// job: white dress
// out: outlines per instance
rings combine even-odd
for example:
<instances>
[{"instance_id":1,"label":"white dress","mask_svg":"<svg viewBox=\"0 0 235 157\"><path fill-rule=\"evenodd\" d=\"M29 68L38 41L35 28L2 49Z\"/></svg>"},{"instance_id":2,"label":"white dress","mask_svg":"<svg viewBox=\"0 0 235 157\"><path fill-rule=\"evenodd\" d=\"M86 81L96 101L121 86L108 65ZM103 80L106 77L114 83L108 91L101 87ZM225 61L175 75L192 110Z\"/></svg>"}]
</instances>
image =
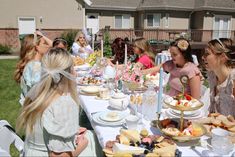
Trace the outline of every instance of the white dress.
<instances>
[{"instance_id":1,"label":"white dress","mask_svg":"<svg viewBox=\"0 0 235 157\"><path fill-rule=\"evenodd\" d=\"M80 57L85 59L90 55L88 54L93 53L93 51L90 45L84 46L86 47L81 47L78 43L74 42L72 46L72 49L73 55L77 56L81 56ZM84 52L80 51L80 49L84 49L82 50L86 52Z\"/></svg>"},{"instance_id":2,"label":"white dress","mask_svg":"<svg viewBox=\"0 0 235 157\"><path fill-rule=\"evenodd\" d=\"M78 131L79 127L79 110L77 105L69 94L61 96L52 102L48 108L44 112L41 119L37 121L34 127L34 131L31 135L26 135L25 146L25 156L31 157L32 156L49 156L48 152L51 151L55 152L59 152L74 151L76 147L75 142L75 135ZM95 150L96 146L93 138L91 132L87 132L86 136L89 142L87 148L78 156L96 156Z\"/></svg>"}]
</instances>

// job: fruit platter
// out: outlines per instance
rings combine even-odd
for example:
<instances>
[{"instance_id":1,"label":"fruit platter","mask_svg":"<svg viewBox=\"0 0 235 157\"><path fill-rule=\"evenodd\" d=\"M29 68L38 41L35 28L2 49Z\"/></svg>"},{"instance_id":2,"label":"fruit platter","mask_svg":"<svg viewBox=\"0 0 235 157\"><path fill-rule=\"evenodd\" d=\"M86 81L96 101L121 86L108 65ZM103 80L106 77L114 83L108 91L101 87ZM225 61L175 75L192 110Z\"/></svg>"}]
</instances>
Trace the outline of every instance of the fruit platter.
<instances>
[{"instance_id":1,"label":"fruit platter","mask_svg":"<svg viewBox=\"0 0 235 157\"><path fill-rule=\"evenodd\" d=\"M98 86L102 85L103 81L100 79L99 79L92 77L84 77L80 79L76 82L80 85L83 86Z\"/></svg>"},{"instance_id":2,"label":"fruit platter","mask_svg":"<svg viewBox=\"0 0 235 157\"><path fill-rule=\"evenodd\" d=\"M133 156L153 157L166 156L173 157L177 157L181 156L182 153L178 150L176 144L171 139L164 137L160 135L149 135L148 131L145 129L141 130L140 132L136 130L132 130L120 129L120 134L116 136L116 140L111 141L107 141L107 142L104 149L103 150L106 156L109 157L119 157L128 156L132 157Z\"/></svg>"},{"instance_id":3,"label":"fruit platter","mask_svg":"<svg viewBox=\"0 0 235 157\"><path fill-rule=\"evenodd\" d=\"M152 125L155 127L158 127L165 135L169 136L173 139L177 141L182 142L196 140L201 139L199 138L205 134L206 134L206 130L204 126L196 122L193 122L188 120L184 120L183 123L183 127L181 131L180 126L180 120L179 118L175 118L171 119L167 118L169 119L166 119L158 121L152 121Z\"/></svg>"}]
</instances>

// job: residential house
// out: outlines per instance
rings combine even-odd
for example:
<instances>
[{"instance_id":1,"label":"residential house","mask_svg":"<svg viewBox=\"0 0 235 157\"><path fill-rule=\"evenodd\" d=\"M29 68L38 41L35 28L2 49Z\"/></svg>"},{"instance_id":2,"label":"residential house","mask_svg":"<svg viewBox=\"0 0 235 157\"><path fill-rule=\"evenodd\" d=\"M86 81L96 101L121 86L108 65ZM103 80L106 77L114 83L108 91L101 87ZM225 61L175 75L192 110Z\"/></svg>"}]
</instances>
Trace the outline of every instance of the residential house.
<instances>
[{"instance_id":1,"label":"residential house","mask_svg":"<svg viewBox=\"0 0 235 157\"><path fill-rule=\"evenodd\" d=\"M29 33L36 29L40 29L52 39L58 36L66 30L73 29L91 28L93 34L103 35L101 29L110 28L111 39L118 37L127 37L132 40L138 37L144 37L148 39L165 40L170 40L176 38L174 37L183 32L190 37L192 41L207 41L213 38L224 37L228 37L235 39L235 0L128 0L55 0L43 0L39 1L33 0L2 0L0 8L1 17L0 18L0 43L7 44L18 47L19 43L18 36L21 34Z\"/></svg>"}]
</instances>

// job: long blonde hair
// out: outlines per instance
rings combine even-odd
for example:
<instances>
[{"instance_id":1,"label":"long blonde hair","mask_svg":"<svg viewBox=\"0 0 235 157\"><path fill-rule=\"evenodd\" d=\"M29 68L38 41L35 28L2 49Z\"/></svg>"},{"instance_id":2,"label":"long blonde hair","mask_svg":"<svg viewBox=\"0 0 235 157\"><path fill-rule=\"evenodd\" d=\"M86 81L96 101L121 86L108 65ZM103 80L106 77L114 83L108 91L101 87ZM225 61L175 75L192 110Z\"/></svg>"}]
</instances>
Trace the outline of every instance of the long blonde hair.
<instances>
[{"instance_id":1,"label":"long blonde hair","mask_svg":"<svg viewBox=\"0 0 235 157\"><path fill-rule=\"evenodd\" d=\"M143 38L138 38L140 39L136 39L134 42L134 46L139 48L141 51L141 52L145 54L149 57L150 57L151 60L154 61L155 55L154 55L152 51L151 53L150 45L147 40ZM153 63L154 65L154 62Z\"/></svg>"},{"instance_id":2,"label":"long blonde hair","mask_svg":"<svg viewBox=\"0 0 235 157\"><path fill-rule=\"evenodd\" d=\"M36 45L38 45L40 44L40 40L37 40L35 43L35 35L31 34L27 35L26 35L23 40L21 46L20 55L20 59L17 65L16 70L14 74L14 78L17 83L20 83L21 77L23 73L24 68L28 62L32 60L35 56L37 52L36 49Z\"/></svg>"},{"instance_id":3,"label":"long blonde hair","mask_svg":"<svg viewBox=\"0 0 235 157\"><path fill-rule=\"evenodd\" d=\"M81 45L79 41L79 38L82 34L84 36L85 40L85 45L83 46L87 46L88 44L87 39L86 41L85 34L81 31L79 31L76 35L74 42L78 43L80 47Z\"/></svg>"},{"instance_id":4,"label":"long blonde hair","mask_svg":"<svg viewBox=\"0 0 235 157\"><path fill-rule=\"evenodd\" d=\"M76 85L74 81L72 81L66 77L64 75L60 74L60 79L58 83L57 83L53 81L53 77L51 75L47 75L43 80L41 80L38 94L35 97L37 98L31 102L30 98L26 97L23 107L19 116L17 120L17 127L16 125L17 131L18 131L22 129L26 131L26 134L34 132L33 131L33 127L35 124L37 120L41 119L41 117L46 108L48 107L58 94L61 95L64 93L70 93L71 96L76 103L79 104L78 98L77 96ZM59 48L52 48L47 54L43 56L42 61L42 67L46 69L53 70L63 70L72 73L73 63L73 61L70 55L66 50Z\"/></svg>"}]
</instances>

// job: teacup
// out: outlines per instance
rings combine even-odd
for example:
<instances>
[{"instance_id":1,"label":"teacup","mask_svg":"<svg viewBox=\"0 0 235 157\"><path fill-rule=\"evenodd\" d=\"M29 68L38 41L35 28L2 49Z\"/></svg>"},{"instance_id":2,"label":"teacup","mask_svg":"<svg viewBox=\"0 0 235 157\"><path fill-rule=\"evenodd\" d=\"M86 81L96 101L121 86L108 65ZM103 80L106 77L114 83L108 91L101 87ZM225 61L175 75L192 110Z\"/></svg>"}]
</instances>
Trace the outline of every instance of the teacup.
<instances>
[{"instance_id":1,"label":"teacup","mask_svg":"<svg viewBox=\"0 0 235 157\"><path fill-rule=\"evenodd\" d=\"M129 130L130 129L134 129L132 130L137 129L137 125L139 120L139 117L132 115L130 115L125 118L126 124Z\"/></svg>"},{"instance_id":2,"label":"teacup","mask_svg":"<svg viewBox=\"0 0 235 157\"><path fill-rule=\"evenodd\" d=\"M212 137L211 144L214 152L220 155L225 155L229 153L229 152L233 150L234 146L228 136L229 136L229 132L223 129L219 128L214 128L216 129L212 129Z\"/></svg>"},{"instance_id":3,"label":"teacup","mask_svg":"<svg viewBox=\"0 0 235 157\"><path fill-rule=\"evenodd\" d=\"M100 88L99 91L99 97L102 98L107 98L109 95L109 89L107 88Z\"/></svg>"}]
</instances>

